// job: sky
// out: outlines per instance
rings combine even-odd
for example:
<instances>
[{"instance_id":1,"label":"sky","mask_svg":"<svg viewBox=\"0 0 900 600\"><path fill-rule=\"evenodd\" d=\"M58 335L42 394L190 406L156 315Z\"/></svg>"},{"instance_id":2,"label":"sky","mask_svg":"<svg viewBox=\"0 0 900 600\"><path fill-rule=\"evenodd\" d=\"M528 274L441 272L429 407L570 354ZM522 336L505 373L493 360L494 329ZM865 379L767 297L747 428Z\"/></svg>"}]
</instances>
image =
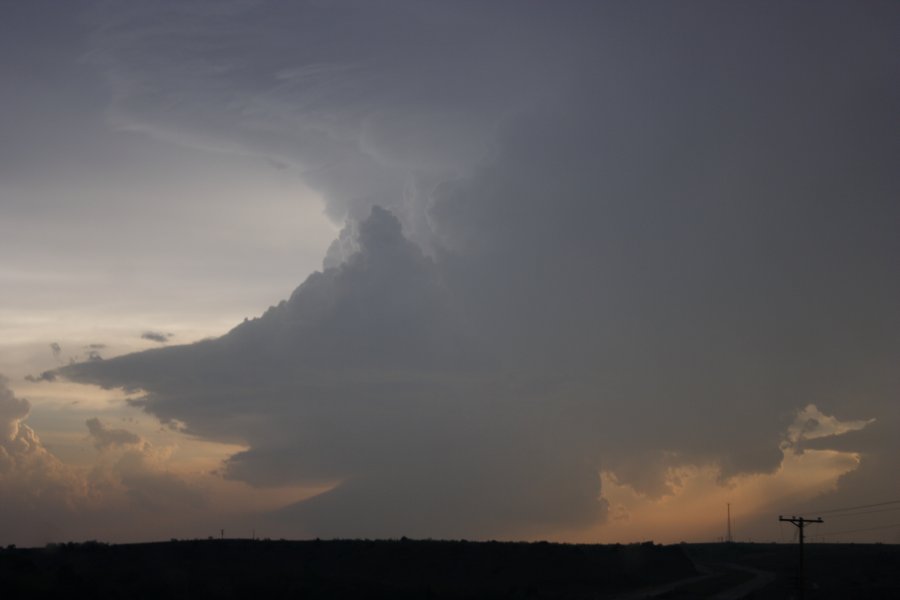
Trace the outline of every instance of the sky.
<instances>
[{"instance_id":1,"label":"sky","mask_svg":"<svg viewBox=\"0 0 900 600\"><path fill-rule=\"evenodd\" d=\"M900 542L900 200L898 123L900 11L895 2L590 2L387 0L159 0L0 1L0 544L38 545L67 540L139 541L219 535L283 538L333 537L551 540L568 542L709 541L724 537L729 503L735 539L791 542L796 534L777 515L823 516L811 540Z\"/></svg>"}]
</instances>

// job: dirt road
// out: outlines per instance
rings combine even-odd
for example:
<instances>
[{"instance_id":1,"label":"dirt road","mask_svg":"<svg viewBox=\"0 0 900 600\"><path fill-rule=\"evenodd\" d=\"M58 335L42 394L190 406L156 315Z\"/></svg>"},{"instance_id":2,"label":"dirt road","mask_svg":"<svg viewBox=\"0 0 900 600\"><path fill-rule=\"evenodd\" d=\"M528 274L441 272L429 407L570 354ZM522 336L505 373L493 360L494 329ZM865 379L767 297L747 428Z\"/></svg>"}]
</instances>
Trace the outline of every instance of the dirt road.
<instances>
[{"instance_id":1,"label":"dirt road","mask_svg":"<svg viewBox=\"0 0 900 600\"><path fill-rule=\"evenodd\" d=\"M700 575L657 586L650 587L616 596L616 600L644 600L663 597L667 600L681 600L701 598L708 598L714 600L740 600L770 584L776 578L774 573L732 563L714 563L710 564L696 564Z\"/></svg>"}]
</instances>

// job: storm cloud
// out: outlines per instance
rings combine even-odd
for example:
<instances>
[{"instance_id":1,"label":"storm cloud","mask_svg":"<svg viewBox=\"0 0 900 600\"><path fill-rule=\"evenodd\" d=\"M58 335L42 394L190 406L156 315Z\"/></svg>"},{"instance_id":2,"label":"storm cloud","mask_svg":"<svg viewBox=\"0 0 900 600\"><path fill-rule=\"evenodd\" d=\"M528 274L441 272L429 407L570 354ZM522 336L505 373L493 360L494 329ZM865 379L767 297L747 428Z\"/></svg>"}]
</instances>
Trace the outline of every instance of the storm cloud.
<instances>
[{"instance_id":1,"label":"storm cloud","mask_svg":"<svg viewBox=\"0 0 900 600\"><path fill-rule=\"evenodd\" d=\"M92 60L114 93L110 119L118 127L186 145L256 155L291 167L321 193L331 218L346 224L323 264L284 301L219 338L63 367L58 372L75 381L146 391L137 404L163 421L183 423L190 435L249 446L226 461L224 476L257 485L330 484L331 490L271 516L309 534L470 536L538 534L602 522L607 512L598 477L602 468L647 496L666 494L665 464L715 465L722 478L776 471L796 417L810 403L844 421L892 422L900 382L894 371L900 355L897 175L888 158L899 150L889 124L897 104L896 43L889 40L898 15L883 4L749 4L693 3L646 8L630 3L248 2L126 3L98 3ZM873 456L897 449L878 445Z\"/></svg>"}]
</instances>

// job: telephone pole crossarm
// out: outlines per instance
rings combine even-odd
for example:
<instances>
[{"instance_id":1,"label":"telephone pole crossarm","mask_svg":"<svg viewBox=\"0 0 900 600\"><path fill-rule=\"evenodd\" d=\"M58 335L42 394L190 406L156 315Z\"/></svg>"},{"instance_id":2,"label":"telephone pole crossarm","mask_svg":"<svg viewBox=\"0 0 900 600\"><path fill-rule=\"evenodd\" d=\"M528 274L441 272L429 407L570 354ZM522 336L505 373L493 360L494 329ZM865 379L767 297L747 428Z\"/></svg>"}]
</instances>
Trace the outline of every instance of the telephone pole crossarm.
<instances>
[{"instance_id":1,"label":"telephone pole crossarm","mask_svg":"<svg viewBox=\"0 0 900 600\"><path fill-rule=\"evenodd\" d=\"M787 517L779 516L779 521L783 521L790 522L800 527L807 523L822 523L824 522L821 517L814 519L809 519L801 517Z\"/></svg>"},{"instance_id":2,"label":"telephone pole crossarm","mask_svg":"<svg viewBox=\"0 0 900 600\"><path fill-rule=\"evenodd\" d=\"M824 522L820 516L815 519L809 519L802 517L791 516L790 518L779 515L779 521L789 522L798 527L799 531L799 540L801 555L801 562L802 560L802 554L804 539L804 529L806 525L813 523L822 523Z\"/></svg>"}]
</instances>

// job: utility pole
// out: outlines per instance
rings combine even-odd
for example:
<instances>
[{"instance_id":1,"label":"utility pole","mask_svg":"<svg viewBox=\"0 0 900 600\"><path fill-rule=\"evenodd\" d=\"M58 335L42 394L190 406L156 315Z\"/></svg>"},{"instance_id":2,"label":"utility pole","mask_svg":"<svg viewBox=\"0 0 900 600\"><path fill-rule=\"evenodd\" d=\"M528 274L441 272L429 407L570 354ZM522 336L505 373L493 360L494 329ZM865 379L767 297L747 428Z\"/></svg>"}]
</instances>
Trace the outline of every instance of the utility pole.
<instances>
[{"instance_id":1,"label":"utility pole","mask_svg":"<svg viewBox=\"0 0 900 600\"><path fill-rule=\"evenodd\" d=\"M821 517L814 519L809 519L793 516L789 518L779 515L779 521L789 522L799 528L799 552L798 581L800 596L802 599L804 590L803 580L804 558L804 530L806 525L813 523L823 523Z\"/></svg>"}]
</instances>

